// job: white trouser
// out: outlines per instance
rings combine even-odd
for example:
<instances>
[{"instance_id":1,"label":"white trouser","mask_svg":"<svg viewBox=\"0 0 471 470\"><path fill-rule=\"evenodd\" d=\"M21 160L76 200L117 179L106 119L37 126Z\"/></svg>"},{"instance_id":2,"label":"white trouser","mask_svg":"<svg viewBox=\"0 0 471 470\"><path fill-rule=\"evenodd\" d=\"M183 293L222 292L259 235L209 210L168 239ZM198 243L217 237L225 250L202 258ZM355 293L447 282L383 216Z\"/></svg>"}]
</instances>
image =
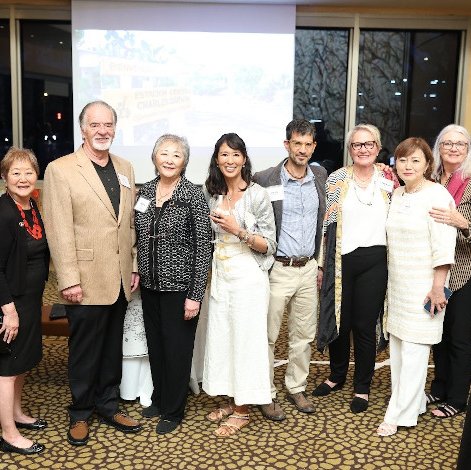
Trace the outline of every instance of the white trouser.
<instances>
[{"instance_id":1,"label":"white trouser","mask_svg":"<svg viewBox=\"0 0 471 470\"><path fill-rule=\"evenodd\" d=\"M416 426L418 416L426 411L426 399L424 391L427 375L427 370L430 351L430 345L420 344L403 341L391 334L389 346L390 351L391 385L392 391L391 396L384 420L387 423L399 426Z\"/></svg>"}]
</instances>

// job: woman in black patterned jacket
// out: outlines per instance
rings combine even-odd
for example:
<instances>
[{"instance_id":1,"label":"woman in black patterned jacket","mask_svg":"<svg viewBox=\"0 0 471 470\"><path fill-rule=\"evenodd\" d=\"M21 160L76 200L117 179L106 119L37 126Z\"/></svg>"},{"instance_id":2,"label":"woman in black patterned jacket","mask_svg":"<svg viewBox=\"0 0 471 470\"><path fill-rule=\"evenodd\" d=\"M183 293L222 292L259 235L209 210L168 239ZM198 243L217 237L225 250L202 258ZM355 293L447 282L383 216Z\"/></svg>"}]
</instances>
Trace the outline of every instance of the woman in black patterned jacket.
<instances>
[{"instance_id":1,"label":"woman in black patterned jacket","mask_svg":"<svg viewBox=\"0 0 471 470\"><path fill-rule=\"evenodd\" d=\"M189 157L189 147L186 138L165 134L157 140L152 155L157 175L155 179L143 185L139 192L135 210L135 221L143 313L154 389L151 406L142 411L144 417L161 416L156 429L157 434L165 434L176 429L183 418L190 377L192 354L198 314L205 290L211 255L211 233L209 219L209 210L201 189L186 179L184 173Z\"/></svg>"}]
</instances>

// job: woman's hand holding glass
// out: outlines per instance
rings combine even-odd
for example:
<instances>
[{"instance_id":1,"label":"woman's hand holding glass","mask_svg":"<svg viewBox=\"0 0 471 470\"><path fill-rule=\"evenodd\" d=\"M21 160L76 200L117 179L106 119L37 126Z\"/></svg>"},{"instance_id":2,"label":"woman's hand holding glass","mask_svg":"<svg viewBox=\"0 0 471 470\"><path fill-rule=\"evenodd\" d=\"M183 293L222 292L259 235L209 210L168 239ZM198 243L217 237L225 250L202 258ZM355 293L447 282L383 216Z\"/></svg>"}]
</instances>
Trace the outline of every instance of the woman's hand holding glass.
<instances>
[{"instance_id":1,"label":"woman's hand holding glass","mask_svg":"<svg viewBox=\"0 0 471 470\"><path fill-rule=\"evenodd\" d=\"M237 236L241 229L233 214L225 214L215 209L210 216L211 220L219 226L225 231L232 234Z\"/></svg>"}]
</instances>

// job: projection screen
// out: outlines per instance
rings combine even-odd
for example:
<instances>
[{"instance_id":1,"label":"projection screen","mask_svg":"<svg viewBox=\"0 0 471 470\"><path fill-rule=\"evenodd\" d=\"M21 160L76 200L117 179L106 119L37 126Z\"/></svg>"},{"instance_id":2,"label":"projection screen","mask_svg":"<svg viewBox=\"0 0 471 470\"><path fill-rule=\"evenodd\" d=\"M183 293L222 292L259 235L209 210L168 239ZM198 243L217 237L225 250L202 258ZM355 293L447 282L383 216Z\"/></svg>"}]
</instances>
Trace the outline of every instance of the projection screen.
<instances>
[{"instance_id":1,"label":"projection screen","mask_svg":"<svg viewBox=\"0 0 471 470\"><path fill-rule=\"evenodd\" d=\"M283 145L285 127L292 117L294 57L295 5L193 4L178 3L86 1L74 0L72 4L74 113L76 119L85 103L102 98L116 109L118 116L117 134L111 151L133 162L137 182L142 183L155 177L150 157L155 140L164 133L183 135L189 139L191 152L187 175L191 181L201 184L206 178L209 160L216 141L223 133L236 132L245 140L255 171L275 164L286 155ZM82 140L77 125L74 138L77 147Z\"/></svg>"}]
</instances>

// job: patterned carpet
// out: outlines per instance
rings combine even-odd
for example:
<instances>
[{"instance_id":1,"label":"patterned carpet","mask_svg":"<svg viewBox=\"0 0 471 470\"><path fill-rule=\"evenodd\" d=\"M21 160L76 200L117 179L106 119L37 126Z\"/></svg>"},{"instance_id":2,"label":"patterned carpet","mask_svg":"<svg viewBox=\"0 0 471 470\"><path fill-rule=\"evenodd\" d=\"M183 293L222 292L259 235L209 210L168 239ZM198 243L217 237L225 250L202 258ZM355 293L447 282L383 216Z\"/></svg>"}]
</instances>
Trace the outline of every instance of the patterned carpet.
<instances>
[{"instance_id":1,"label":"patterned carpet","mask_svg":"<svg viewBox=\"0 0 471 470\"><path fill-rule=\"evenodd\" d=\"M253 411L251 424L236 436L224 439L215 437L212 433L216 426L206 421L205 416L219 401L204 394L190 396L185 420L176 432L162 437L155 433L156 419L143 420L144 430L136 435L125 435L93 420L89 445L79 448L72 447L65 440L68 422L65 408L69 400L66 369L67 353L66 337L44 337L44 361L28 376L24 397L25 408L34 416L45 417L50 425L43 432L23 431L26 435L48 446L45 452L32 458L11 454L1 454L0 469L155 469L172 470L263 469L402 470L451 470L455 468L464 415L445 420L435 419L428 413L420 418L416 428L401 428L396 435L388 438L379 438L375 431L384 414L390 388L389 367L383 362L388 358L385 353L379 356L368 411L359 415L352 414L349 409L352 392L350 371L346 386L342 390L325 397L315 399L316 411L312 416L299 413L279 393L279 400L288 417L286 421L277 423L265 420L257 409ZM328 375L327 358L315 352L312 359L308 392ZM132 416L140 420L140 404L126 401L122 407ZM276 357L286 358L286 333L284 329ZM276 368L276 383L281 391L285 366L281 365ZM50 290L46 293L45 302L54 300Z\"/></svg>"}]
</instances>

